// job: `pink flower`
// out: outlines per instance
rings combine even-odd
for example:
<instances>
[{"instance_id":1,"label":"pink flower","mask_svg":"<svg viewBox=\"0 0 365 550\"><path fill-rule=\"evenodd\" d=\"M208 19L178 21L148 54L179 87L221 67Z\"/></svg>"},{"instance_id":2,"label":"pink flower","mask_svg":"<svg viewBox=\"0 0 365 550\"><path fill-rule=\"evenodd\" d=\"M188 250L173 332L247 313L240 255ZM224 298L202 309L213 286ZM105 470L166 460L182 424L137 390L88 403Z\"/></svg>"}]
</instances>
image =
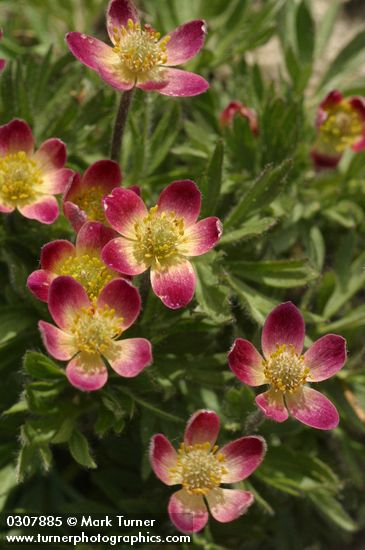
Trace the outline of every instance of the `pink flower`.
<instances>
[{"instance_id":1,"label":"pink flower","mask_svg":"<svg viewBox=\"0 0 365 550\"><path fill-rule=\"evenodd\" d=\"M23 120L15 119L0 128L0 212L5 213L13 212L17 208L24 217L34 219L49 225L55 221L59 213L58 204L54 194L62 193L73 175L73 171L64 167L66 160L66 146L61 140L53 138L42 143L38 151L34 153L34 141L31 129Z\"/></svg>"},{"instance_id":2,"label":"pink flower","mask_svg":"<svg viewBox=\"0 0 365 550\"><path fill-rule=\"evenodd\" d=\"M224 127L228 127L232 126L234 118L238 115L243 117L247 119L251 130L254 135L258 135L259 132L256 112L252 109L249 108L240 102L232 101L228 105L221 114L220 119L221 125Z\"/></svg>"},{"instance_id":3,"label":"pink flower","mask_svg":"<svg viewBox=\"0 0 365 550\"><path fill-rule=\"evenodd\" d=\"M196 74L170 67L187 62L195 56L203 46L206 32L205 22L201 20L195 20L178 27L163 38L149 25L145 25L143 29L139 22L138 14L132 0L110 0L107 12L107 30L113 46L111 47L93 37L75 32L67 33L66 40L72 54L85 65L98 73L104 81L118 90L123 91L129 90L136 86L146 91L156 91L164 95L173 96L193 96L205 92L209 86L206 80Z\"/></svg>"},{"instance_id":4,"label":"pink flower","mask_svg":"<svg viewBox=\"0 0 365 550\"><path fill-rule=\"evenodd\" d=\"M267 417L278 422L288 420L288 410L294 418L311 427L326 430L334 429L338 425L339 417L335 406L321 393L307 386L306 382L318 382L329 378L342 368L346 360L346 340L341 336L330 334L320 338L302 355L305 333L304 320L300 312L290 301L279 305L270 313L265 322L262 334L262 347L264 359L249 341L240 338L236 339L228 357L230 367L239 380L251 386L269 385L270 389L256 397L256 403Z\"/></svg>"},{"instance_id":5,"label":"pink flower","mask_svg":"<svg viewBox=\"0 0 365 550\"><path fill-rule=\"evenodd\" d=\"M210 217L197 222L201 207L201 193L193 181L186 180L173 182L160 195L157 205L148 210L141 198L131 191L124 189L115 189L104 201L105 214L110 224L121 236L109 242L102 251L102 258L110 268L127 275L139 275L151 267L151 282L153 290L166 306L172 309L177 309L185 306L193 299L196 283L196 276L193 268L187 257L202 255L216 245L222 233L222 225L218 218Z\"/></svg>"},{"instance_id":6,"label":"pink flower","mask_svg":"<svg viewBox=\"0 0 365 550\"><path fill-rule=\"evenodd\" d=\"M120 275L107 267L101 259L101 251L104 245L111 239L115 237L115 231L97 222L88 222L83 225L76 238L76 247L68 240L58 240L50 242L43 246L41 252L41 269L33 272L28 278L27 285L30 291L40 300L48 303L49 288L53 280L60 275L70 275L83 286L91 300L96 299L106 284Z\"/></svg>"},{"instance_id":7,"label":"pink flower","mask_svg":"<svg viewBox=\"0 0 365 550\"><path fill-rule=\"evenodd\" d=\"M140 312L141 302L138 290L127 281L122 279L115 279L105 286L96 300L91 301L81 284L70 276L59 276L50 285L48 308L58 327L43 321L38 322L44 344L50 355L61 361L69 361L66 370L67 378L72 385L84 391L94 391L104 386L109 376L103 358L105 358L116 373L124 377L135 377L152 362L151 346L148 340L141 338L117 340L122 333L133 324Z\"/></svg>"},{"instance_id":8,"label":"pink flower","mask_svg":"<svg viewBox=\"0 0 365 550\"><path fill-rule=\"evenodd\" d=\"M345 149L350 147L354 152L359 152L365 148L365 103L363 98L359 97L344 98L339 91L335 90L327 95L320 105L317 111L316 122L318 133L317 143L310 153L315 166L318 169L336 167L340 160Z\"/></svg>"},{"instance_id":9,"label":"pink flower","mask_svg":"<svg viewBox=\"0 0 365 550\"><path fill-rule=\"evenodd\" d=\"M0 72L2 72L6 65L6 61L4 59L0 59ZM1 28L0 29L0 40L1 40L3 36L3 32Z\"/></svg>"},{"instance_id":10,"label":"pink flower","mask_svg":"<svg viewBox=\"0 0 365 550\"><path fill-rule=\"evenodd\" d=\"M184 440L177 453L174 448L163 434L157 434L151 439L150 460L153 471L160 480L167 485L181 484L183 488L171 496L168 507L170 519L179 530L185 532L197 532L204 528L208 520L207 503L213 517L218 521L224 523L232 521L245 513L254 500L253 494L249 491L221 488L220 484L235 483L248 477L262 463L266 450L266 444L263 438L258 436L243 437L227 444L218 451L218 447L215 443L219 432L220 422L216 413L208 410L199 410L191 417L185 429Z\"/></svg>"}]
</instances>

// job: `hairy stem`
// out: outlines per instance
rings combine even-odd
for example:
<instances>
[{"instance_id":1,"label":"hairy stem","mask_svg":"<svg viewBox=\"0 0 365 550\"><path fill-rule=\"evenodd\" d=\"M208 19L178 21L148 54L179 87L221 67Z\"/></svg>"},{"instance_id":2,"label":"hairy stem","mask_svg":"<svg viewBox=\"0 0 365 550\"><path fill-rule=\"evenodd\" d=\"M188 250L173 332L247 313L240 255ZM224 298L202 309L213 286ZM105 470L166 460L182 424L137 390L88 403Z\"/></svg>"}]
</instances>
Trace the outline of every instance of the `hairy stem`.
<instances>
[{"instance_id":1,"label":"hairy stem","mask_svg":"<svg viewBox=\"0 0 365 550\"><path fill-rule=\"evenodd\" d=\"M120 160L122 146L124 133L129 110L131 103L133 95L134 90L133 88L124 92L121 97L115 121L114 125L111 148L110 156L113 161L119 162Z\"/></svg>"},{"instance_id":2,"label":"hairy stem","mask_svg":"<svg viewBox=\"0 0 365 550\"><path fill-rule=\"evenodd\" d=\"M258 409L250 414L247 418L246 423L245 421L244 432L246 434L250 434L256 432L265 419L265 417L260 409Z\"/></svg>"}]
</instances>

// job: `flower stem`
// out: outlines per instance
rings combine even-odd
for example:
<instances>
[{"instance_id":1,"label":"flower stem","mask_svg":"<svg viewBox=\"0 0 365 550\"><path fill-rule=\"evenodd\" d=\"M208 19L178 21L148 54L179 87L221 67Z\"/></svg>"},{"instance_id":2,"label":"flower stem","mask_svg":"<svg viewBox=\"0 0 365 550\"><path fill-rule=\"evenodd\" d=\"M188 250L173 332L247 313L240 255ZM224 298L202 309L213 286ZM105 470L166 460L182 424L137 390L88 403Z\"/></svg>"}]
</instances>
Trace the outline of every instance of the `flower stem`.
<instances>
[{"instance_id":1,"label":"flower stem","mask_svg":"<svg viewBox=\"0 0 365 550\"><path fill-rule=\"evenodd\" d=\"M129 110L131 103L133 95L134 90L133 88L124 92L121 97L115 121L114 125L111 148L110 156L113 161L119 162L120 160L122 146L124 133Z\"/></svg>"},{"instance_id":2,"label":"flower stem","mask_svg":"<svg viewBox=\"0 0 365 550\"><path fill-rule=\"evenodd\" d=\"M265 417L260 409L258 409L250 414L247 418L246 423L245 421L244 432L246 434L250 434L256 432L265 419Z\"/></svg>"}]
</instances>

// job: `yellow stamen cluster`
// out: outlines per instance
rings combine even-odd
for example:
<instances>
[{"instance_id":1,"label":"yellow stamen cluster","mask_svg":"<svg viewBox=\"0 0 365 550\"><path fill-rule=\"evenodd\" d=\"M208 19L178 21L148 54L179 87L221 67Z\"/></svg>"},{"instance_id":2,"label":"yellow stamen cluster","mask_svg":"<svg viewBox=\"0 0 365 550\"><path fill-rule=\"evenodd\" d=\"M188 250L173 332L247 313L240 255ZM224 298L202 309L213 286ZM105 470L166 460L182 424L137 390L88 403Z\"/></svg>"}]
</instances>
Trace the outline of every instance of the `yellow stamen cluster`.
<instances>
[{"instance_id":1,"label":"yellow stamen cluster","mask_svg":"<svg viewBox=\"0 0 365 550\"><path fill-rule=\"evenodd\" d=\"M79 351L89 354L103 354L108 350L112 349L113 340L119 336L122 331L120 327L122 318L116 316L116 311L106 305L102 308L93 305L88 308L82 308L74 320L71 331L75 338L75 342Z\"/></svg>"},{"instance_id":2,"label":"yellow stamen cluster","mask_svg":"<svg viewBox=\"0 0 365 550\"><path fill-rule=\"evenodd\" d=\"M105 223L105 216L104 211L102 205L102 199L105 195L105 190L98 186L94 186L87 189L83 191L76 197L72 199L72 202L76 204L79 208L85 212L89 221L96 221Z\"/></svg>"},{"instance_id":3,"label":"yellow stamen cluster","mask_svg":"<svg viewBox=\"0 0 365 550\"><path fill-rule=\"evenodd\" d=\"M178 253L178 246L184 242L184 220L181 218L177 218L174 212L165 213L167 212L158 213L158 206L151 208L148 214L142 221L138 221L134 227L136 237L135 254L137 261L144 262L156 268L164 268Z\"/></svg>"},{"instance_id":4,"label":"yellow stamen cluster","mask_svg":"<svg viewBox=\"0 0 365 550\"><path fill-rule=\"evenodd\" d=\"M284 393L292 393L307 381L310 370L304 363L304 357L297 354L293 345L288 346L284 344L277 347L276 351L271 354L269 359L263 361L264 371L264 375L268 382L272 385L275 390L279 390Z\"/></svg>"},{"instance_id":5,"label":"yellow stamen cluster","mask_svg":"<svg viewBox=\"0 0 365 550\"><path fill-rule=\"evenodd\" d=\"M6 155L5 157L0 158L0 192L1 202L7 206L14 207L21 207L30 204L35 201L39 194L39 191L43 181L40 170L35 161L28 156L25 152L21 151L16 153Z\"/></svg>"},{"instance_id":6,"label":"yellow stamen cluster","mask_svg":"<svg viewBox=\"0 0 365 550\"><path fill-rule=\"evenodd\" d=\"M331 147L338 153L342 153L346 147L350 146L361 136L363 129L363 124L360 115L348 101L344 100L337 105L333 106L328 112L327 118L321 126L320 129L320 139L324 146Z\"/></svg>"},{"instance_id":7,"label":"yellow stamen cluster","mask_svg":"<svg viewBox=\"0 0 365 550\"><path fill-rule=\"evenodd\" d=\"M57 274L70 276L77 280L86 290L90 299L92 300L97 298L100 292L104 287L108 283L114 278L114 275L102 261L99 257L87 254L74 257L72 256L63 261L57 270Z\"/></svg>"},{"instance_id":8,"label":"yellow stamen cluster","mask_svg":"<svg viewBox=\"0 0 365 550\"><path fill-rule=\"evenodd\" d=\"M170 469L171 480L177 483L181 483L189 495L206 495L213 489L221 484L222 476L228 472L223 465L225 458L222 453L217 453L218 446L211 447L210 442L188 446L182 443L178 452L178 457L176 466Z\"/></svg>"},{"instance_id":9,"label":"yellow stamen cluster","mask_svg":"<svg viewBox=\"0 0 365 550\"><path fill-rule=\"evenodd\" d=\"M129 19L126 27L114 28L114 39L115 45L113 49L120 57L128 81L135 80L142 82L151 79L155 76L153 72L157 67L165 64L167 60L166 46L170 39L169 35L161 39L161 35L148 25L142 29L140 24L136 23Z\"/></svg>"}]
</instances>

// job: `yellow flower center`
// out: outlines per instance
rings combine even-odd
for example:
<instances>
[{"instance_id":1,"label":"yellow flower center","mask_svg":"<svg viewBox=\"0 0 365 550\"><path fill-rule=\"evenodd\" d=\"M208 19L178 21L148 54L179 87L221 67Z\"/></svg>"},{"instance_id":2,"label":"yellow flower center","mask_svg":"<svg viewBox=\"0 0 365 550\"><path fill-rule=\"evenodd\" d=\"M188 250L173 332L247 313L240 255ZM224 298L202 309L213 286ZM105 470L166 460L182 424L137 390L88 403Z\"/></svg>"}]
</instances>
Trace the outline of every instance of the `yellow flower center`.
<instances>
[{"instance_id":1,"label":"yellow flower center","mask_svg":"<svg viewBox=\"0 0 365 550\"><path fill-rule=\"evenodd\" d=\"M222 477L227 471L223 465L225 458L221 453L217 454L218 446L211 447L210 442L188 446L182 443L178 452L178 457L176 466L170 469L170 473L172 481L177 483L181 483L188 493L192 495L205 495L213 489L221 484Z\"/></svg>"},{"instance_id":2,"label":"yellow flower center","mask_svg":"<svg viewBox=\"0 0 365 550\"><path fill-rule=\"evenodd\" d=\"M99 257L86 254L73 257L72 256L63 261L57 270L57 274L70 276L77 280L85 289L88 295L91 300L96 299L103 288L108 283L114 278L114 274L102 261Z\"/></svg>"},{"instance_id":3,"label":"yellow flower center","mask_svg":"<svg viewBox=\"0 0 365 550\"><path fill-rule=\"evenodd\" d=\"M136 237L135 250L135 254L137 261L144 262L156 268L162 268L178 254L178 246L184 242L184 220L181 218L177 218L174 212L167 212L158 213L158 206L151 208L148 214L143 220L136 223L134 227Z\"/></svg>"},{"instance_id":4,"label":"yellow flower center","mask_svg":"<svg viewBox=\"0 0 365 550\"><path fill-rule=\"evenodd\" d=\"M280 346L277 346L277 350L271 354L269 359L263 361L264 371L264 376L276 390L280 390L284 393L292 393L306 382L310 371L308 367L305 366L303 356L296 353L294 346L291 345L287 346L284 344Z\"/></svg>"},{"instance_id":5,"label":"yellow flower center","mask_svg":"<svg viewBox=\"0 0 365 550\"><path fill-rule=\"evenodd\" d=\"M86 213L88 220L91 221L105 222L105 216L104 211L102 205L102 199L105 195L105 191L102 187L94 186L83 191L76 197L71 201L75 204L82 210Z\"/></svg>"},{"instance_id":6,"label":"yellow flower center","mask_svg":"<svg viewBox=\"0 0 365 550\"><path fill-rule=\"evenodd\" d=\"M323 145L335 149L337 153L342 153L346 147L350 146L362 135L363 123L359 113L346 101L342 101L342 102L331 108L326 119L320 128L320 139Z\"/></svg>"},{"instance_id":7,"label":"yellow flower center","mask_svg":"<svg viewBox=\"0 0 365 550\"><path fill-rule=\"evenodd\" d=\"M0 158L0 194L3 204L12 207L21 207L30 204L35 201L39 194L40 188L43 182L40 170L35 161L30 158L25 152L21 151L20 152L9 154L4 157Z\"/></svg>"},{"instance_id":8,"label":"yellow flower center","mask_svg":"<svg viewBox=\"0 0 365 550\"><path fill-rule=\"evenodd\" d=\"M126 26L119 29L115 28L114 33L115 45L113 49L119 56L121 60L127 81L136 80L142 82L156 77L155 69L167 62L166 45L169 41L171 37L167 36L160 40L160 33L156 32L153 28L146 24L142 30L140 23L134 23L130 18Z\"/></svg>"},{"instance_id":9,"label":"yellow flower center","mask_svg":"<svg viewBox=\"0 0 365 550\"><path fill-rule=\"evenodd\" d=\"M112 349L113 340L119 336L122 331L120 327L122 318L116 316L115 310L105 305L102 309L94 305L87 308L82 308L74 320L71 331L75 338L75 342L79 351L91 354L102 354L106 351Z\"/></svg>"}]
</instances>

